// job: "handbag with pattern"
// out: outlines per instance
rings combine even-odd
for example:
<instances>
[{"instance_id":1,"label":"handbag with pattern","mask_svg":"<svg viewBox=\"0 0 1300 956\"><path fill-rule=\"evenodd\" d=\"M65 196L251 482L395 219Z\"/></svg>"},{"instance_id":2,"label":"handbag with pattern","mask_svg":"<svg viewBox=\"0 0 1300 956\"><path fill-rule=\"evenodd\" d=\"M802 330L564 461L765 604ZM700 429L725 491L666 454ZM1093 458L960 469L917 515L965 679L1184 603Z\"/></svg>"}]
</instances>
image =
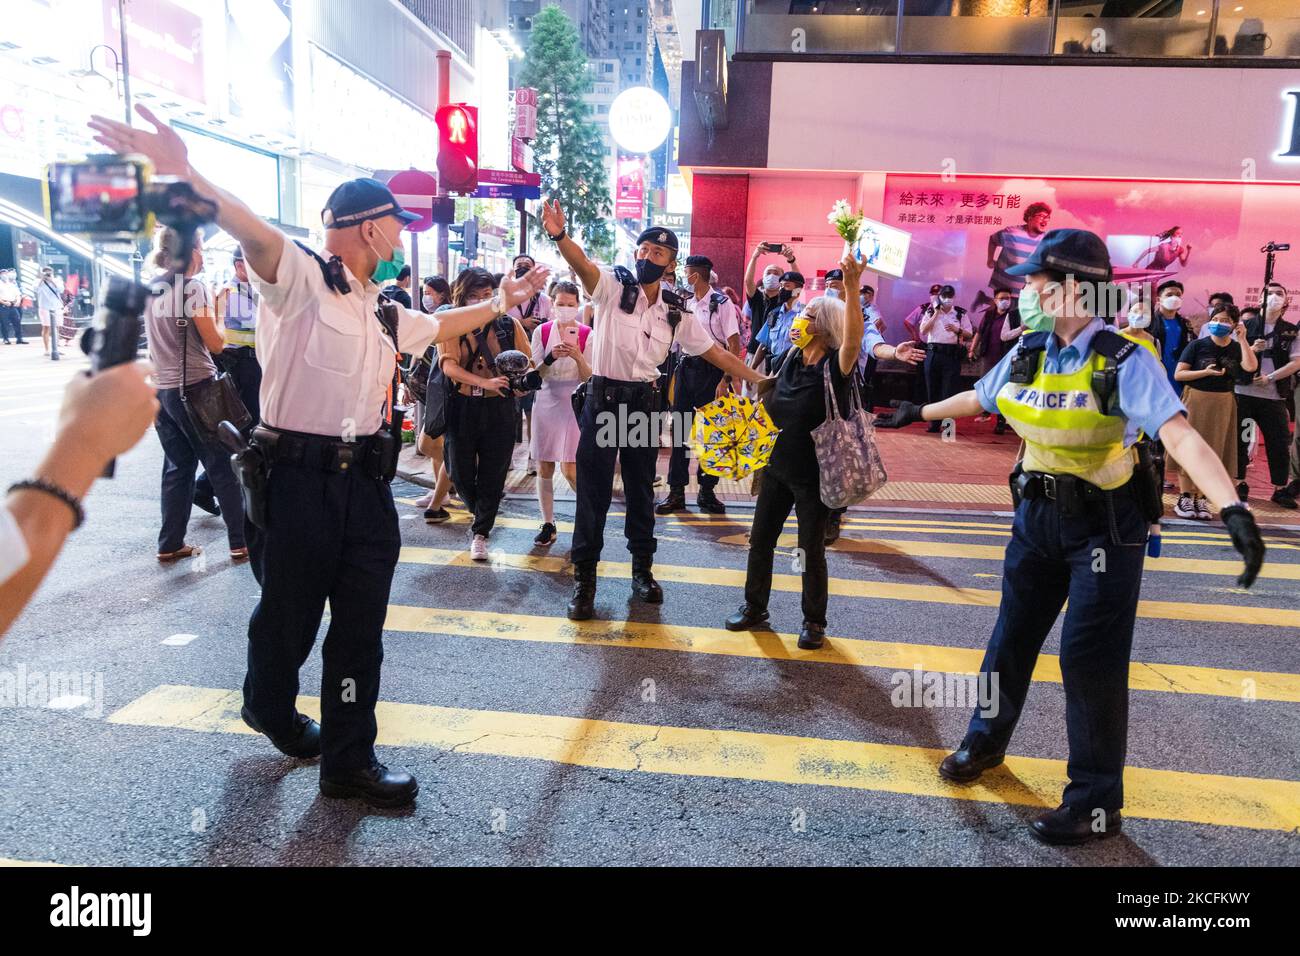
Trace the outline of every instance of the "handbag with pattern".
<instances>
[{"instance_id":1,"label":"handbag with pattern","mask_svg":"<svg viewBox=\"0 0 1300 956\"><path fill-rule=\"evenodd\" d=\"M887 478L874 436L874 427L860 400L855 381L849 382L850 410L847 417L841 417L832 388L830 362L835 360L833 354L825 363L823 380L827 419L812 432L819 469L821 501L830 509L839 509L858 503L883 486Z\"/></svg>"}]
</instances>

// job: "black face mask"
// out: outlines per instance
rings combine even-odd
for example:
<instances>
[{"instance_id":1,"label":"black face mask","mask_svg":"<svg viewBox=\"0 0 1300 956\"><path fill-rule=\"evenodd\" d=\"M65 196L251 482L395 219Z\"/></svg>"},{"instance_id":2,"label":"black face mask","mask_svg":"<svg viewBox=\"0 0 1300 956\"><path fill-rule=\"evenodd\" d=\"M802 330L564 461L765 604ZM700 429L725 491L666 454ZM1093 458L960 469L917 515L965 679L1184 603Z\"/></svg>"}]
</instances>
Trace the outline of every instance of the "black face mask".
<instances>
[{"instance_id":1,"label":"black face mask","mask_svg":"<svg viewBox=\"0 0 1300 956\"><path fill-rule=\"evenodd\" d=\"M779 302L784 303L782 304L789 302L794 296L794 292L789 289L782 288L777 297Z\"/></svg>"},{"instance_id":2,"label":"black face mask","mask_svg":"<svg viewBox=\"0 0 1300 956\"><path fill-rule=\"evenodd\" d=\"M515 270L515 276L520 279L530 271L531 267L523 265L518 265Z\"/></svg>"},{"instance_id":3,"label":"black face mask","mask_svg":"<svg viewBox=\"0 0 1300 956\"><path fill-rule=\"evenodd\" d=\"M660 280L666 271L666 267L653 262L648 259L640 259L635 262L637 282L642 285L651 284Z\"/></svg>"}]
</instances>

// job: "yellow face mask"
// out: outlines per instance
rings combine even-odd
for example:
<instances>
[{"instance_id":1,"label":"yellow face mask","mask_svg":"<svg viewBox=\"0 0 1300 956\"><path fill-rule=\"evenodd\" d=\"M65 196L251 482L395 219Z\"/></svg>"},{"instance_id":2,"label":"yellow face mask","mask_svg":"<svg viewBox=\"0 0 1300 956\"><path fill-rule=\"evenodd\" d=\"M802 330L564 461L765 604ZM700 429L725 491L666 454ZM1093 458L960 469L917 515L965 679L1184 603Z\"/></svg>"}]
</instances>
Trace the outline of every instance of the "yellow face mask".
<instances>
[{"instance_id":1,"label":"yellow face mask","mask_svg":"<svg viewBox=\"0 0 1300 956\"><path fill-rule=\"evenodd\" d=\"M810 319L800 316L792 322L790 333L790 341L796 348L805 349L812 342L814 335Z\"/></svg>"}]
</instances>

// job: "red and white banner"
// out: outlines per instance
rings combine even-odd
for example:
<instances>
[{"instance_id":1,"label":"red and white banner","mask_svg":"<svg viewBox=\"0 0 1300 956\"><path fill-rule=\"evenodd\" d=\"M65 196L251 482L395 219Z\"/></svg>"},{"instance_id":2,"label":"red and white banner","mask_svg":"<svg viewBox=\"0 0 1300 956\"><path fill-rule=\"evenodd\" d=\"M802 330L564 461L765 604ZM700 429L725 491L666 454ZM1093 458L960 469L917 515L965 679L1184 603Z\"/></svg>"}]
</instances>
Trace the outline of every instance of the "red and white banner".
<instances>
[{"instance_id":1,"label":"red and white banner","mask_svg":"<svg viewBox=\"0 0 1300 956\"><path fill-rule=\"evenodd\" d=\"M618 171L614 215L616 219L630 219L641 220L644 216L644 156L620 156L618 162Z\"/></svg>"}]
</instances>

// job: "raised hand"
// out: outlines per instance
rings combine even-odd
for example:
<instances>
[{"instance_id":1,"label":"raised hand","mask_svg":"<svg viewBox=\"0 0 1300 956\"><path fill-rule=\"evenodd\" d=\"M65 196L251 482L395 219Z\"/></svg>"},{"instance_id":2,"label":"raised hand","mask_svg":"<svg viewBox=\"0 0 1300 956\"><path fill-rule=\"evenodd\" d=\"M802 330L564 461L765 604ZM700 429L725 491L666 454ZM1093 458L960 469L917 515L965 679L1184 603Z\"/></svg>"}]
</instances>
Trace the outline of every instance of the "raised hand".
<instances>
[{"instance_id":1,"label":"raised hand","mask_svg":"<svg viewBox=\"0 0 1300 956\"><path fill-rule=\"evenodd\" d=\"M555 236L566 230L566 218L560 206L558 198L553 197L549 202L544 200L542 204L541 219L542 229L550 236Z\"/></svg>"},{"instance_id":2,"label":"raised hand","mask_svg":"<svg viewBox=\"0 0 1300 956\"><path fill-rule=\"evenodd\" d=\"M190 176L187 147L174 130L144 105L135 105L136 112L154 128L153 132L129 126L122 122L95 114L87 124L94 132L94 140L117 154L141 154L150 161L157 175Z\"/></svg>"},{"instance_id":3,"label":"raised hand","mask_svg":"<svg viewBox=\"0 0 1300 956\"><path fill-rule=\"evenodd\" d=\"M843 272L843 279L846 290L851 290L859 287L859 281L862 271L862 264L854 254L847 252L840 261L840 267Z\"/></svg>"},{"instance_id":4,"label":"raised hand","mask_svg":"<svg viewBox=\"0 0 1300 956\"><path fill-rule=\"evenodd\" d=\"M529 299L544 288L550 272L549 266L536 266L521 277L506 276L502 279L500 287L507 309Z\"/></svg>"}]
</instances>

